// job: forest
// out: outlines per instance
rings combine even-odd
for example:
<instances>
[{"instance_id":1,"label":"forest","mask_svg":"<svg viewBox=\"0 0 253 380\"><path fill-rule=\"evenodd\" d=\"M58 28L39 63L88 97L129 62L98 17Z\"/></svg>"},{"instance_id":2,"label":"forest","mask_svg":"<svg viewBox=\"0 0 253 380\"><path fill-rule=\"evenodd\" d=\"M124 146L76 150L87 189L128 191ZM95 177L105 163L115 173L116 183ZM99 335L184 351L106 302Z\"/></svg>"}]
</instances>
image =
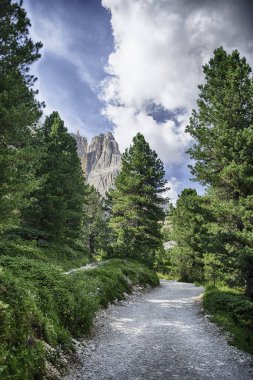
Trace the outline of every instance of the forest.
<instances>
[{"instance_id":1,"label":"forest","mask_svg":"<svg viewBox=\"0 0 253 380\"><path fill-rule=\"evenodd\" d=\"M176 204L172 205L164 195L167 191L164 165L140 132L135 136L130 147L123 153L121 169L114 186L104 198L85 181L74 140L57 111L43 117L44 103L37 100L36 79L30 72L31 65L40 59L42 44L32 40L29 33L30 23L21 2L2 0L0 11L0 257L0 379L44 379L50 366L65 367L60 352L70 352L73 348L72 338L78 338L89 333L96 311L117 299L121 299L137 285L156 287L161 278L205 285L203 305L214 316L214 320L235 334L235 344L253 354L253 105L253 81L251 67L236 49L230 55L221 46L215 50L211 59L203 68L205 82L199 85L199 96L186 130L193 138L194 142L187 152L191 160L192 179L205 187L205 195L199 195L195 189L187 188L182 191ZM67 272L91 262L99 263L97 267L89 271ZM170 248L166 248L165 242L174 242Z\"/></svg>"}]
</instances>

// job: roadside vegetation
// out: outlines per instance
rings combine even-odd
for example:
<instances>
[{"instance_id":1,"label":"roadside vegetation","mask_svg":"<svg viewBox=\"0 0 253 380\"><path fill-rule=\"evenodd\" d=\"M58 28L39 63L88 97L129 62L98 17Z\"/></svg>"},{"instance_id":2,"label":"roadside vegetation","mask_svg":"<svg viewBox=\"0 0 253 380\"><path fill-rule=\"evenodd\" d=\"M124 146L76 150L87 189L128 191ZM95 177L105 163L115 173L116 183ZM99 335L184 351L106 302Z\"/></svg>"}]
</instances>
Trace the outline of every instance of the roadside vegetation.
<instances>
[{"instance_id":1,"label":"roadside vegetation","mask_svg":"<svg viewBox=\"0 0 253 380\"><path fill-rule=\"evenodd\" d=\"M203 305L205 309L211 316L211 320L230 333L229 343L252 354L253 354L253 304L243 293L243 289L232 289L222 285L218 287L212 287L210 286L206 288L203 298Z\"/></svg>"},{"instance_id":2,"label":"roadside vegetation","mask_svg":"<svg viewBox=\"0 0 253 380\"><path fill-rule=\"evenodd\" d=\"M69 133L58 112L53 112L41 122L44 105L36 100L36 78L30 74L30 65L40 58L41 43L32 41L29 35L30 22L22 5L22 1L2 0L0 10L0 379L24 380L41 379L54 375L54 369L63 365L62 354L73 350L73 339L89 334L96 311L110 303L121 299L137 285L144 287L159 285L159 279L152 269L157 249L162 245L160 221L165 217L160 206L164 201L157 195L163 192L165 183L163 165L140 133L136 136L131 147L123 156L122 170L114 190L103 200L95 189L86 183L74 138ZM94 262L96 258L103 259L98 267L65 273L70 270Z\"/></svg>"},{"instance_id":3,"label":"roadside vegetation","mask_svg":"<svg viewBox=\"0 0 253 380\"><path fill-rule=\"evenodd\" d=\"M36 78L30 74L30 65L40 58L41 43L32 41L29 35L30 22L22 5L22 1L2 0L0 12L0 250L0 378L17 380L44 379L50 365L57 366L60 362L61 353L72 350L74 339L89 333L96 311L121 298L136 285L157 286L160 281L154 271L160 272L159 277L211 285L206 288L203 304L207 311L214 315L214 320L234 334L233 342L241 348L253 353L252 329L253 271L253 150L253 81L250 67L237 50L229 54L222 48L216 49L209 63L204 66L205 83L199 86L198 110L193 110L187 131L195 141L188 152L194 164L191 168L195 180L206 187L206 193L200 197L194 189L184 189L175 206L170 205L164 224L165 213L162 206L168 201L161 196L166 192L165 172L162 162L140 133L135 136L132 145L122 154L122 167L114 187L104 199L85 181L74 138L70 135L58 112L53 112L41 123L44 105L36 100ZM99 257L107 260L97 268L65 274L68 270L85 265ZM163 240L173 242L169 248L163 247Z\"/></svg>"},{"instance_id":4,"label":"roadside vegetation","mask_svg":"<svg viewBox=\"0 0 253 380\"><path fill-rule=\"evenodd\" d=\"M176 245L167 251L166 260L166 270L169 275L182 281L193 282L206 286L203 303L209 314L213 314L214 320L233 334L233 343L249 352L253 353L253 327L252 323L253 297L253 222L252 213L253 189L252 185L253 173L253 157L252 153L253 133L253 84L252 71L245 58L240 57L238 50L229 54L222 48L217 48L208 64L203 66L205 82L199 86L198 110L193 110L189 125L186 129L194 139L194 143L188 152L194 163L191 168L194 180L207 187L205 194L200 196L194 189L184 189L175 206L170 207L165 226L165 239L176 241Z\"/></svg>"},{"instance_id":5,"label":"roadside vegetation","mask_svg":"<svg viewBox=\"0 0 253 380\"><path fill-rule=\"evenodd\" d=\"M15 252L15 244L10 245L11 255L1 253L0 260L0 290L1 294L0 307L0 379L41 379L50 374L47 369L52 365L62 371L61 352L70 352L73 348L73 338L79 338L90 332L95 313L102 307L106 307L110 303L124 298L124 293L130 293L135 285L146 286L157 286L159 281L155 273L142 264L119 259L109 260L97 268L65 274L66 269L71 269L73 264L84 264L87 260L76 247L61 247L56 245L39 248L35 244L24 242L24 246L19 240L18 248Z\"/></svg>"}]
</instances>

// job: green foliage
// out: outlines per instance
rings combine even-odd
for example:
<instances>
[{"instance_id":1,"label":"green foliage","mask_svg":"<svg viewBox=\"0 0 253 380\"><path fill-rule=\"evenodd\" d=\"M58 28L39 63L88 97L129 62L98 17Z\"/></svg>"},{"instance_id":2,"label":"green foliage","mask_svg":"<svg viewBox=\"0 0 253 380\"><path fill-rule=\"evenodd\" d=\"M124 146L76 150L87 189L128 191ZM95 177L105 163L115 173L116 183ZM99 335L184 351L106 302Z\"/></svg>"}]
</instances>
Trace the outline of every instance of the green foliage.
<instances>
[{"instance_id":1,"label":"green foliage","mask_svg":"<svg viewBox=\"0 0 253 380\"><path fill-rule=\"evenodd\" d=\"M212 281L214 286L215 286L217 281L222 280L224 277L223 273L222 273L224 268L223 268L222 264L217 257L217 255L211 253L207 254L207 252L204 256L204 272L205 278L208 282Z\"/></svg>"},{"instance_id":2,"label":"green foliage","mask_svg":"<svg viewBox=\"0 0 253 380\"><path fill-rule=\"evenodd\" d=\"M0 12L1 31L0 42L0 50L1 66L8 71L11 68L18 68L29 82L29 77L28 73L30 64L32 63L40 57L39 51L42 46L41 41L34 44L29 35L30 20L28 19L25 11L22 7L22 1L14 2L10 0L2 0Z\"/></svg>"},{"instance_id":3,"label":"green foliage","mask_svg":"<svg viewBox=\"0 0 253 380\"><path fill-rule=\"evenodd\" d=\"M115 183L115 189L111 192L112 204L112 214L109 225L112 229L115 238L114 245L114 254L140 260L152 266L155 254L155 250L161 246L161 223L164 218L164 213L161 207L165 200L159 195L165 191L164 169L161 160L157 158L157 154L152 151L142 135L139 133L133 138L133 145L122 155L122 166L121 171L117 177Z\"/></svg>"},{"instance_id":4,"label":"green foliage","mask_svg":"<svg viewBox=\"0 0 253 380\"><path fill-rule=\"evenodd\" d=\"M88 263L88 252L84 248L81 242L74 242L70 241L66 242L59 242L49 243L45 241L27 240L27 233L25 234L26 240L25 240L14 235L13 231L8 234L9 239L1 239L0 244L0 256L6 256L14 258L23 258L37 260L44 263L56 266L60 269L68 270L74 267L82 266Z\"/></svg>"},{"instance_id":5,"label":"green foliage","mask_svg":"<svg viewBox=\"0 0 253 380\"><path fill-rule=\"evenodd\" d=\"M88 186L85 200L84 209L84 218L82 238L91 256L99 255L102 252L106 253L110 242L110 231L108 225L108 220L105 204L104 206L104 201L94 187Z\"/></svg>"},{"instance_id":6,"label":"green foliage","mask_svg":"<svg viewBox=\"0 0 253 380\"><path fill-rule=\"evenodd\" d=\"M203 299L203 305L206 310L212 314L213 321L219 324L232 334L232 339L231 343L248 352L253 353L253 303L242 294L242 290L232 290L228 288L215 288L211 287L206 289Z\"/></svg>"},{"instance_id":7,"label":"green foliage","mask_svg":"<svg viewBox=\"0 0 253 380\"><path fill-rule=\"evenodd\" d=\"M37 92L32 89L36 78L29 74L29 66L40 57L39 50L42 46L41 43L33 43L29 36L29 30L30 22L26 15L21 2L12 2L9 0L2 0L0 10L0 124L0 208L1 218L0 227L17 218L18 210L22 202L24 196L30 189L33 174L30 163L32 155L29 146L32 136L32 127L41 114L40 110L42 105L34 98Z\"/></svg>"},{"instance_id":8,"label":"green foliage","mask_svg":"<svg viewBox=\"0 0 253 380\"><path fill-rule=\"evenodd\" d=\"M177 245L168 251L168 255L171 266L170 270L171 274L178 276L185 281L212 282L221 281L232 286L244 286L245 274L250 273L250 263L251 257L250 253L251 235L251 226L250 222L251 212L247 213L245 205L249 203L244 199L240 198L236 205L233 200L228 201L220 198L220 192L213 188L208 190L205 196L197 196L196 192L190 193L187 189L183 191L174 210L169 217L172 225L171 237L177 241ZM242 219L247 226L247 230L238 231L238 226Z\"/></svg>"},{"instance_id":9,"label":"green foliage","mask_svg":"<svg viewBox=\"0 0 253 380\"><path fill-rule=\"evenodd\" d=\"M156 275L145 267L137 263L118 260L109 261L99 268L85 271L74 272L68 275L63 272L72 265L72 259L77 265L77 259L81 257L77 245L70 248L49 244L45 247L37 247L31 242L23 241L23 246L20 239L14 243L2 244L0 260L0 378L6 380L10 378L26 380L42 378L45 374L45 360L53 361L57 360L57 350L53 357L51 353L51 348L67 350L72 348L71 337L79 337L90 331L95 313L101 306L106 306L116 298L124 299L123 293L130 291L135 284L157 286L159 281Z\"/></svg>"},{"instance_id":10,"label":"green foliage","mask_svg":"<svg viewBox=\"0 0 253 380\"><path fill-rule=\"evenodd\" d=\"M38 166L36 173L36 178L40 179L39 187L29 194L30 201L27 207L23 211L23 215L24 225L38 230L45 234L51 239L72 238L78 237L81 233L83 217L83 207L86 193L83 174L81 169L81 165L77 153L75 140L67 131L57 112L53 112L46 120L43 127L38 132L41 137L41 145L43 149L41 160L41 165Z\"/></svg>"},{"instance_id":11,"label":"green foliage","mask_svg":"<svg viewBox=\"0 0 253 380\"><path fill-rule=\"evenodd\" d=\"M207 192L208 206L213 216L212 222L207 224L210 237L210 240L206 257L211 255L214 262L214 259L220 268L217 273L219 278L232 286L243 286L245 279L242 269L243 248L242 233L238 228L241 223L241 218L244 213L242 208L240 207L241 197L235 204L234 200L225 200L220 197L220 190L212 188Z\"/></svg>"},{"instance_id":12,"label":"green foliage","mask_svg":"<svg viewBox=\"0 0 253 380\"><path fill-rule=\"evenodd\" d=\"M162 245L155 251L155 257L153 267L157 272L166 273L170 272L170 261L169 256L167 252Z\"/></svg>"},{"instance_id":13,"label":"green foliage","mask_svg":"<svg viewBox=\"0 0 253 380\"><path fill-rule=\"evenodd\" d=\"M7 369L3 371L3 375L16 376L21 372L17 378L28 379L36 378L36 371L43 374L44 368L40 366L45 363L46 353L43 341L54 347L60 346L67 348L71 345L70 335L77 336L89 330L94 314L98 307L98 300L88 295L93 291L94 284L83 281L75 282L73 277L64 275L61 270L31 259L15 258L3 257L0 261L2 269L0 278L1 300L6 306L4 321L5 329L2 334L1 349L7 351L6 359L2 365ZM34 359L37 356L41 363L37 369L37 363Z\"/></svg>"},{"instance_id":14,"label":"green foliage","mask_svg":"<svg viewBox=\"0 0 253 380\"><path fill-rule=\"evenodd\" d=\"M98 194L85 185L80 163L77 153L75 140L68 134L63 122L55 111L47 118L43 126L36 125L41 114L42 105L34 98L37 93L33 88L36 78L29 74L30 65L40 57L39 51L41 43L33 43L29 36L30 22L22 6L22 1L18 2L3 0L0 7L0 206L1 221L0 228L0 378L21 380L42 379L46 374L46 361L53 363L57 360L59 349L68 350L72 348L72 337L79 337L90 331L95 313L101 306L106 306L116 298L121 300L126 292L130 292L135 284L156 286L159 282L157 275L140 264L119 260L111 261L94 270L65 273L65 270L86 264L89 255L96 254L107 245L109 234L103 206ZM147 184L146 191L151 195Z\"/></svg>"},{"instance_id":15,"label":"green foliage","mask_svg":"<svg viewBox=\"0 0 253 380\"><path fill-rule=\"evenodd\" d=\"M166 215L162 228L162 234L164 242L174 240L173 233L173 229L171 221L171 216L174 209L174 208L173 204L169 203L168 212L167 210Z\"/></svg>"},{"instance_id":16,"label":"green foliage","mask_svg":"<svg viewBox=\"0 0 253 380\"><path fill-rule=\"evenodd\" d=\"M97 289L101 306L107 306L109 302L112 302L116 299L123 299L124 297L123 292L131 292L131 289L136 285L146 286L148 284L155 288L159 283L159 279L155 273L144 266L137 262L118 259L112 259L104 263L99 267L93 270L87 271L84 274L89 278L97 279ZM78 272L77 276L83 276L83 273Z\"/></svg>"},{"instance_id":17,"label":"green foliage","mask_svg":"<svg viewBox=\"0 0 253 380\"><path fill-rule=\"evenodd\" d=\"M206 198L198 196L196 190L190 189L184 189L177 202L176 207L171 211L170 220L172 224L172 235L177 242L177 246L173 247L170 251L172 270L177 275L184 281L202 281L204 278L204 254L207 248L209 237L207 226L207 222L211 220L211 215L206 207Z\"/></svg>"},{"instance_id":18,"label":"green foliage","mask_svg":"<svg viewBox=\"0 0 253 380\"><path fill-rule=\"evenodd\" d=\"M180 278L176 277L177 276L172 274L174 273L168 272L169 273L159 272L158 270L157 274L158 278L163 280L178 281L179 279Z\"/></svg>"},{"instance_id":19,"label":"green foliage","mask_svg":"<svg viewBox=\"0 0 253 380\"><path fill-rule=\"evenodd\" d=\"M214 212L216 216L217 229L216 227L217 236L224 259L219 261L226 262L225 268L234 271L238 280L245 281L247 294L253 299L253 270L252 223L253 169L253 82L252 71L245 58L241 58L237 50L230 54L226 53L222 47L214 51L214 57L203 68L205 76L205 84L199 86L200 92L198 102L198 111L193 110L189 125L186 129L197 142L188 151L191 157L195 160L195 164L191 167L192 173L200 183L210 185L213 192L211 199L214 203Z\"/></svg>"},{"instance_id":20,"label":"green foliage","mask_svg":"<svg viewBox=\"0 0 253 380\"><path fill-rule=\"evenodd\" d=\"M238 51L234 51L230 54L226 53L222 47L214 51L214 57L203 68L206 80L205 84L199 86L200 92L198 102L198 111L194 110L187 130L197 141L189 151L191 157L197 161L191 171L197 180L205 184L209 184L224 189L229 196L233 197L244 196L252 194L253 154L253 136L252 132L253 124L253 85L251 69L244 58L240 58Z\"/></svg>"}]
</instances>

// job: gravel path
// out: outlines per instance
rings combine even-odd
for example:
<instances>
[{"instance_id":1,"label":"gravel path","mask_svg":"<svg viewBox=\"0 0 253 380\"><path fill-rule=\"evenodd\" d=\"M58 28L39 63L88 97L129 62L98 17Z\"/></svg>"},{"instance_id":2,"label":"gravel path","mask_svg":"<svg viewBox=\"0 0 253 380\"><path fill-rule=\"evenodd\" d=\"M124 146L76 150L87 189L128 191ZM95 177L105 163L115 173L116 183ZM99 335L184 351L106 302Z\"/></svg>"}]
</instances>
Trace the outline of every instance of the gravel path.
<instances>
[{"instance_id":1,"label":"gravel path","mask_svg":"<svg viewBox=\"0 0 253 380\"><path fill-rule=\"evenodd\" d=\"M161 287L149 291L142 295L131 297L120 305L115 305L100 313L95 323L93 338L78 346L78 353L81 363L64 379L69 380L83 379L96 380L147 380L151 379L160 380L178 379L183 380L214 379L244 380L253 379L252 357L228 345L224 334L201 313L200 302L195 299L202 293L202 288L189 284L166 281L161 281Z\"/></svg>"}]
</instances>

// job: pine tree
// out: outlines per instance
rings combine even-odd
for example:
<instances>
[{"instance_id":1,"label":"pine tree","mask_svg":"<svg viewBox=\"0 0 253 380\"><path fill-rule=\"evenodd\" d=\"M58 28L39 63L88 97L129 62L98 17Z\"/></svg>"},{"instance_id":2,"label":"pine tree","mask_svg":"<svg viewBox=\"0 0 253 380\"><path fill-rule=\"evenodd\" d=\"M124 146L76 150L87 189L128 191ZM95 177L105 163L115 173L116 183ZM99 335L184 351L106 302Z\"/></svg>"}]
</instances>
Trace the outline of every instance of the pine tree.
<instances>
[{"instance_id":1,"label":"pine tree","mask_svg":"<svg viewBox=\"0 0 253 380\"><path fill-rule=\"evenodd\" d=\"M87 193L84 206L84 215L83 238L86 246L91 257L102 252L106 252L107 251L110 239L110 232L108 227L107 218L108 220L107 214L104 203L104 199L100 195L93 186L87 186Z\"/></svg>"},{"instance_id":2,"label":"pine tree","mask_svg":"<svg viewBox=\"0 0 253 380\"><path fill-rule=\"evenodd\" d=\"M253 80L250 66L247 63L245 58L241 58L237 50L230 54L226 53L222 47L214 51L214 56L207 65L203 67L206 83L199 86L200 92L198 102L198 111L193 111L187 131L193 136L196 142L188 152L195 162L191 169L195 179L202 183L213 187L222 200L223 214L234 228L226 233L227 239L223 244L230 247L227 252L228 257L233 252L237 251L237 261L240 265L241 272L247 284L247 294L253 298L253 250L251 241L244 238L247 228L244 219L245 211L243 203L247 202L247 208L252 208L251 200L253 193ZM228 202L230 210L229 216L225 202Z\"/></svg>"},{"instance_id":3,"label":"pine tree","mask_svg":"<svg viewBox=\"0 0 253 380\"><path fill-rule=\"evenodd\" d=\"M121 171L117 177L115 183L115 189L111 192L112 202L112 215L109 224L115 236L114 249L115 254L139 260L151 265L154 259L155 251L161 244L161 222L164 218L164 213L162 207L164 201L161 195L165 190L165 186L166 182L164 178L165 174L162 161L157 156L156 152L151 150L143 135L139 133L133 138L133 144L122 156L122 166Z\"/></svg>"},{"instance_id":4,"label":"pine tree","mask_svg":"<svg viewBox=\"0 0 253 380\"><path fill-rule=\"evenodd\" d=\"M40 186L30 196L30 204L23 211L24 224L37 230L44 234L50 239L73 238L80 236L82 228L83 214L84 212L83 207L86 193L86 189L80 161L77 154L76 143L74 139L67 131L62 120L57 112L53 112L50 116L46 118L44 125L39 133L41 134L41 144L43 148L42 154L41 163L37 171L36 176L40 181Z\"/></svg>"},{"instance_id":5,"label":"pine tree","mask_svg":"<svg viewBox=\"0 0 253 380\"><path fill-rule=\"evenodd\" d=\"M172 224L172 231L173 237L177 242L177 246L172 249L172 260L177 269L177 273L182 280L187 281L203 281L204 277L204 255L207 250L208 243L210 239L208 231L207 223L212 220L211 214L206 206L206 199L198 195L195 189L184 189L181 194L176 204L176 206L172 211L170 217L170 221Z\"/></svg>"},{"instance_id":6,"label":"pine tree","mask_svg":"<svg viewBox=\"0 0 253 380\"><path fill-rule=\"evenodd\" d=\"M12 2L9 0L2 0L0 8L0 205L1 223L6 224L7 220L14 218L22 202L23 196L30 185L32 173L31 166L32 157L28 147L32 137L31 128L38 119L41 113L40 109L42 105L35 99L36 91L32 90L36 78L29 74L29 66L40 57L39 50L42 46L41 43L33 43L29 36L29 30L30 22L26 15L25 11L22 7L22 2Z\"/></svg>"},{"instance_id":7,"label":"pine tree","mask_svg":"<svg viewBox=\"0 0 253 380\"><path fill-rule=\"evenodd\" d=\"M220 48L214 51L214 56L207 65L203 67L206 83L199 86L200 92L198 102L198 111L193 111L187 131L193 136L196 142L188 151L190 155L197 162L191 167L192 173L200 183L222 188L224 197L238 199L239 195L244 197L253 194L253 81L250 67L247 63L245 58L240 58L238 51L233 51L230 55Z\"/></svg>"},{"instance_id":8,"label":"pine tree","mask_svg":"<svg viewBox=\"0 0 253 380\"><path fill-rule=\"evenodd\" d=\"M243 286L245 281L242 275L242 269L239 257L242 257L243 249L243 245L240 237L241 233L237 226L242 223L241 219L244 212L242 207L239 205L242 198L240 197L238 203L233 199L225 199L221 195L220 189L211 187L207 190L206 195L207 202L206 206L212 216L211 221L206 221L210 238L209 248L205 260L205 266L209 272L213 272L213 275L219 274L219 278L221 279L230 285L238 285ZM217 273L213 270L215 269Z\"/></svg>"}]
</instances>

